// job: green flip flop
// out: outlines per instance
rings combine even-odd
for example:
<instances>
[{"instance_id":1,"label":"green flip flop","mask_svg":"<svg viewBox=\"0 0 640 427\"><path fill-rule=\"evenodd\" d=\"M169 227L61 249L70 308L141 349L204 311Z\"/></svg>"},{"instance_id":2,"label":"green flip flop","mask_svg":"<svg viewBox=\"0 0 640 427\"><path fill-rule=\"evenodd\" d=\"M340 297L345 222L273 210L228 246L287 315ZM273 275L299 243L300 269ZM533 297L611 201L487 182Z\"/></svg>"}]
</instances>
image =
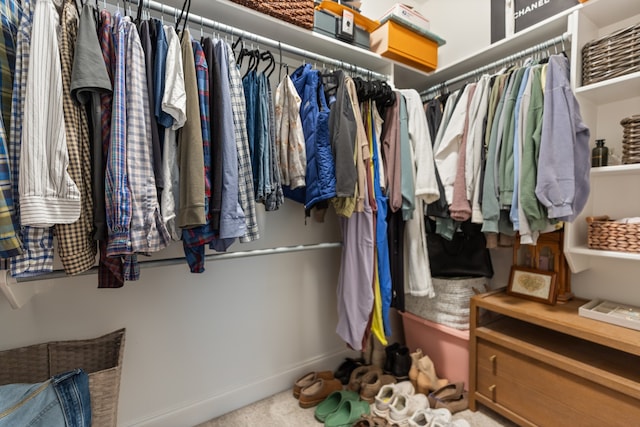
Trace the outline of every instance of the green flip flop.
<instances>
[{"instance_id":1,"label":"green flip flop","mask_svg":"<svg viewBox=\"0 0 640 427\"><path fill-rule=\"evenodd\" d=\"M362 416L370 413L370 404L364 401L345 400L336 411L327 416L325 423L325 427L349 427Z\"/></svg>"},{"instance_id":2,"label":"green flip flop","mask_svg":"<svg viewBox=\"0 0 640 427\"><path fill-rule=\"evenodd\" d=\"M348 400L352 400L356 401L359 400L359 394L348 390L339 390L331 393L316 407L314 414L317 420L324 422L328 416L337 410L342 404L344 402Z\"/></svg>"}]
</instances>

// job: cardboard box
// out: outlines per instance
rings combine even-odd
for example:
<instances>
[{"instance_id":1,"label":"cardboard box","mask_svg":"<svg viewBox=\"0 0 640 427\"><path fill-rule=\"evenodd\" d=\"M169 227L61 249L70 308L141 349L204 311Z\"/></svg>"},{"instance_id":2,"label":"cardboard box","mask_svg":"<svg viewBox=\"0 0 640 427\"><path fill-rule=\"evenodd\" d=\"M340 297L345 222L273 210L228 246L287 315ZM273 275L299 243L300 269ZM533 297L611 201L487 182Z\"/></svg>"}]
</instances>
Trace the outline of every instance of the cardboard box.
<instances>
[{"instance_id":1,"label":"cardboard box","mask_svg":"<svg viewBox=\"0 0 640 427\"><path fill-rule=\"evenodd\" d=\"M426 30L430 30L430 21L413 9L406 5L397 3L382 16L379 20L381 24L390 19L397 19L401 22L406 22Z\"/></svg>"},{"instance_id":2,"label":"cardboard box","mask_svg":"<svg viewBox=\"0 0 640 427\"><path fill-rule=\"evenodd\" d=\"M463 382L468 389L469 373L469 331L462 331L429 321L411 313L403 312L401 314L406 345L412 353L418 348L422 349L424 355L428 355L434 363L436 373L439 378L445 378L450 382Z\"/></svg>"},{"instance_id":3,"label":"cardboard box","mask_svg":"<svg viewBox=\"0 0 640 427\"><path fill-rule=\"evenodd\" d=\"M383 56L427 72L434 71L437 67L439 42L435 40L430 39L411 30L393 21L388 21L370 33L370 40L371 50Z\"/></svg>"}]
</instances>

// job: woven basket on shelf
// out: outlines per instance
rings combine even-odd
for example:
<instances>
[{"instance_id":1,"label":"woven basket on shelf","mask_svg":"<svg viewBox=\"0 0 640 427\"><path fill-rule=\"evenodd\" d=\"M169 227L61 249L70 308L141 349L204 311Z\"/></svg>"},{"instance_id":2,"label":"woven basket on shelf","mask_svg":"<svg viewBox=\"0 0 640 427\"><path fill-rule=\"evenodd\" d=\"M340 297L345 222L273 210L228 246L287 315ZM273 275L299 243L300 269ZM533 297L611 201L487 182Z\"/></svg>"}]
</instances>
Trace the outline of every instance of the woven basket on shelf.
<instances>
[{"instance_id":1,"label":"woven basket on shelf","mask_svg":"<svg viewBox=\"0 0 640 427\"><path fill-rule=\"evenodd\" d=\"M10 350L0 351L0 385L20 383L35 383L42 382L55 375L79 368L83 369L89 376L89 382L93 427L117 427L117 410L125 336L125 329L121 329L97 338L84 340L58 341L34 345Z\"/></svg>"},{"instance_id":2,"label":"woven basket on shelf","mask_svg":"<svg viewBox=\"0 0 640 427\"><path fill-rule=\"evenodd\" d=\"M597 217L587 217L586 219L588 226L588 247L592 249L636 253L640 253L640 223L623 223L610 220L608 216L599 216Z\"/></svg>"},{"instance_id":3,"label":"woven basket on shelf","mask_svg":"<svg viewBox=\"0 0 640 427\"><path fill-rule=\"evenodd\" d=\"M622 163L627 164L640 163L640 115L634 115L624 119L620 122L623 127L622 152Z\"/></svg>"},{"instance_id":4,"label":"woven basket on shelf","mask_svg":"<svg viewBox=\"0 0 640 427\"><path fill-rule=\"evenodd\" d=\"M298 26L308 29L313 29L314 19L314 0L230 0L239 4Z\"/></svg>"},{"instance_id":5,"label":"woven basket on shelf","mask_svg":"<svg viewBox=\"0 0 640 427\"><path fill-rule=\"evenodd\" d=\"M585 45L582 50L582 84L586 85L590 84L638 71L640 71L640 24L636 24L590 42Z\"/></svg>"},{"instance_id":6,"label":"woven basket on shelf","mask_svg":"<svg viewBox=\"0 0 640 427\"><path fill-rule=\"evenodd\" d=\"M473 295L487 291L488 279L483 277L434 278L432 280L435 298L416 296L405 294L405 310L427 320L460 330L469 330L470 299Z\"/></svg>"}]
</instances>

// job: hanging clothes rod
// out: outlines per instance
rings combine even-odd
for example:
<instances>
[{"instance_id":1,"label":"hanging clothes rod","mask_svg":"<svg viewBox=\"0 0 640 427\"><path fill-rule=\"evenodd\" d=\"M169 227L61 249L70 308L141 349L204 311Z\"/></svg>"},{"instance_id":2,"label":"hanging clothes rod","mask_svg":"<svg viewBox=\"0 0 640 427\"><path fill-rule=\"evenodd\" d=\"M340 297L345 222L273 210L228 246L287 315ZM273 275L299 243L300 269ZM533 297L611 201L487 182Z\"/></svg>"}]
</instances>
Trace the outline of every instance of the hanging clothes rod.
<instances>
[{"instance_id":1,"label":"hanging clothes rod","mask_svg":"<svg viewBox=\"0 0 640 427\"><path fill-rule=\"evenodd\" d=\"M390 81L390 76L385 74L380 73L343 61L321 55L275 40L268 38L234 27L200 16L189 13L187 20L195 25L208 27L208 28L258 43L259 44L290 53L294 55L325 64L330 65L360 74L360 75L386 81ZM147 8L158 12L176 16L180 15L180 10L175 8L153 0L140 0L138 7Z\"/></svg>"},{"instance_id":2,"label":"hanging clothes rod","mask_svg":"<svg viewBox=\"0 0 640 427\"><path fill-rule=\"evenodd\" d=\"M451 86L464 81L468 79L482 74L488 71L494 70L504 65L509 64L522 58L558 45L559 44L570 41L571 37L570 33L566 32L561 35L548 40L514 54L506 56L502 59L493 62L489 64L468 72L446 81L435 85L420 93L422 97L428 97L432 94L439 91L444 87Z\"/></svg>"},{"instance_id":3,"label":"hanging clothes rod","mask_svg":"<svg viewBox=\"0 0 640 427\"><path fill-rule=\"evenodd\" d=\"M217 261L258 256L279 254L341 247L343 243L337 242L324 243L290 246L285 246L272 248L220 253L212 253L205 255L205 262ZM78 276L90 275L97 272L99 267L95 266L90 269L74 276L67 275L64 270L55 270L49 273L32 277L16 278L14 280L19 283L54 279L66 277L66 278ZM161 267L177 265L187 265L184 257L170 258L139 262L140 268L155 267Z\"/></svg>"}]
</instances>

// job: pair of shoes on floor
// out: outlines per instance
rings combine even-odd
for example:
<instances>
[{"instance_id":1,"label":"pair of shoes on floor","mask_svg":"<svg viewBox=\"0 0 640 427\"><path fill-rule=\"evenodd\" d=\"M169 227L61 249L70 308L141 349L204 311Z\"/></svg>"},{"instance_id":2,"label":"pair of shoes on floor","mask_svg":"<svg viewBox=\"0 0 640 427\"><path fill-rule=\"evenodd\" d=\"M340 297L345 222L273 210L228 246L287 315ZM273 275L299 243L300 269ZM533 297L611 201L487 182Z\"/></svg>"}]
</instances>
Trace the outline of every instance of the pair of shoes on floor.
<instances>
[{"instance_id":1,"label":"pair of shoes on floor","mask_svg":"<svg viewBox=\"0 0 640 427\"><path fill-rule=\"evenodd\" d=\"M425 408L415 412L409 419L407 425L410 427L434 427L437 425L441 427L453 425L456 424L451 424L452 420L452 414L447 409L441 408L439 409Z\"/></svg>"},{"instance_id":2,"label":"pair of shoes on floor","mask_svg":"<svg viewBox=\"0 0 640 427\"><path fill-rule=\"evenodd\" d=\"M403 393L397 393L389 405L389 410L387 418L391 423L395 423L401 427L407 427L409 424L409 420L414 416L416 412L424 410L429 408L427 396L421 393L418 393L410 395Z\"/></svg>"},{"instance_id":3,"label":"pair of shoes on floor","mask_svg":"<svg viewBox=\"0 0 640 427\"><path fill-rule=\"evenodd\" d=\"M396 377L398 381L404 381L409 379L409 372L411 368L411 356L408 348L405 346L398 343L393 343L385 348L386 356L384 366L384 372L392 375Z\"/></svg>"},{"instance_id":4,"label":"pair of shoes on floor","mask_svg":"<svg viewBox=\"0 0 640 427\"><path fill-rule=\"evenodd\" d=\"M430 407L435 408L446 408L453 414L468 409L468 394L464 389L464 382L457 382L448 384L430 393L428 396Z\"/></svg>"},{"instance_id":5,"label":"pair of shoes on floor","mask_svg":"<svg viewBox=\"0 0 640 427\"><path fill-rule=\"evenodd\" d=\"M355 422L352 427L400 427L396 424L392 424L385 418L373 415L364 415Z\"/></svg>"},{"instance_id":6,"label":"pair of shoes on floor","mask_svg":"<svg viewBox=\"0 0 640 427\"><path fill-rule=\"evenodd\" d=\"M411 395L415 394L415 390L410 381L404 381L393 384L382 386L374 400L375 402L372 407L372 412L379 417L386 418L388 417L390 405L398 394L402 394Z\"/></svg>"},{"instance_id":7,"label":"pair of shoes on floor","mask_svg":"<svg viewBox=\"0 0 640 427\"><path fill-rule=\"evenodd\" d=\"M370 414L370 407L368 403L360 400L358 394L349 390L339 390L331 393L317 406L314 414L316 419L325 423L325 427L350 427L359 419L364 415Z\"/></svg>"},{"instance_id":8,"label":"pair of shoes on floor","mask_svg":"<svg viewBox=\"0 0 640 427\"><path fill-rule=\"evenodd\" d=\"M348 389L357 393L359 393L360 398L372 404L376 395L382 386L396 382L395 376L383 374L382 370L378 367L373 365L364 365L355 369L352 374L348 384Z\"/></svg>"},{"instance_id":9,"label":"pair of shoes on floor","mask_svg":"<svg viewBox=\"0 0 640 427\"><path fill-rule=\"evenodd\" d=\"M427 395L432 391L437 390L448 384L448 380L438 378L435 370L435 366L429 356L423 354L422 350L419 347L416 351L410 354L411 366L408 375L417 392Z\"/></svg>"},{"instance_id":10,"label":"pair of shoes on floor","mask_svg":"<svg viewBox=\"0 0 640 427\"><path fill-rule=\"evenodd\" d=\"M309 408L317 405L328 397L328 395L335 391L342 390L343 386L339 379L334 378L332 371L319 371L306 374L300 378L294 383L293 392L294 397L298 398L300 407L305 408Z\"/></svg>"},{"instance_id":11,"label":"pair of shoes on floor","mask_svg":"<svg viewBox=\"0 0 640 427\"><path fill-rule=\"evenodd\" d=\"M345 358L344 362L335 370L334 375L335 378L340 380L343 385L347 385L351 376L352 372L358 367L362 366L364 363L363 359L359 358L357 359L349 358Z\"/></svg>"}]
</instances>

